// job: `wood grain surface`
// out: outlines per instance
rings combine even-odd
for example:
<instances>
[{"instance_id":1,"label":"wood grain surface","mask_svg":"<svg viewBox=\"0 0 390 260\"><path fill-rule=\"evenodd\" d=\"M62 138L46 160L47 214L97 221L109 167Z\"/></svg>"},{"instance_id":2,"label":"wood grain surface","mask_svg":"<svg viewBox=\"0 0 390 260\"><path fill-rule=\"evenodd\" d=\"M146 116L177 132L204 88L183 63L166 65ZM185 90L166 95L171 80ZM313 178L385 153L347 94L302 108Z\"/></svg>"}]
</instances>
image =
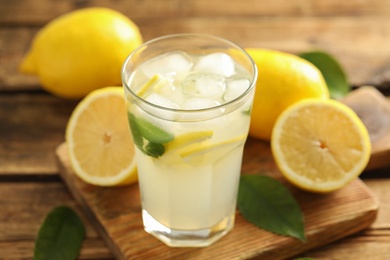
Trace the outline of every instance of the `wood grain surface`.
<instances>
[{"instance_id":1,"label":"wood grain surface","mask_svg":"<svg viewBox=\"0 0 390 260\"><path fill-rule=\"evenodd\" d=\"M64 140L65 127L70 114L78 101L60 99L44 92L37 77L21 74L18 67L38 31L49 22L60 15L85 7L101 6L120 11L138 24L145 41L164 34L184 32L210 33L229 39L245 47L270 48L295 53L316 49L325 50L337 58L345 69L351 86L357 87L368 84L378 87L384 93L390 94L390 0L374 0L370 1L354 0L347 1L285 0L266 1L206 0L119 0L113 1L91 0L8 0L0 1L0 206L0 259L32 259L35 239L40 226L49 210L59 205L67 205L73 208L82 218L88 229L79 259L115 259L114 253L103 240L83 208L76 202L59 175L59 168L56 162L55 150ZM368 228L330 244L313 249L298 255L320 259L364 259L385 260L390 259L390 203L390 168L386 166L381 169L367 170L361 176L363 181L373 192L379 200L380 208L375 222ZM260 151L247 149L243 171L247 173L276 173L275 165ZM387 153L379 158L379 164L389 161ZM257 146L262 143L254 141L247 144ZM234 249L227 246L227 255Z\"/></svg>"},{"instance_id":2,"label":"wood grain surface","mask_svg":"<svg viewBox=\"0 0 390 260\"><path fill-rule=\"evenodd\" d=\"M212 246L205 248L170 248L143 230L139 192L138 184L122 187L103 188L87 184L74 174L70 165L66 144L58 146L57 153L61 176L76 200L80 203L86 214L117 259L243 259L252 259L256 258L267 260L287 259L311 249L322 246L359 231L370 226L376 217L379 206L379 202L373 193L360 180L356 180L346 187L334 193L323 195L314 194L303 192L288 185L304 212L305 224L305 230L307 241L303 243L295 239L272 234L257 228L245 220L240 214L236 213L235 229ZM273 165L271 152L267 144L257 143L245 147L244 158L254 152L262 154L263 158L260 163L252 161L244 160L244 170L253 169L258 175L261 168ZM274 176L282 180L275 170Z\"/></svg>"},{"instance_id":3,"label":"wood grain surface","mask_svg":"<svg viewBox=\"0 0 390 260\"><path fill-rule=\"evenodd\" d=\"M140 1L134 0L128 1L124 0L104 3L98 0L84 1L64 0L60 2L47 0L0 1L0 39L8 39L1 42L0 61L5 64L0 71L0 89L10 91L40 88L38 79L17 73L21 59L28 49L34 36L39 29L58 16L80 8L99 6L108 7L121 12L133 20L139 27L144 39L149 40L161 35L187 32L212 34L226 38L244 47L269 48L294 53L320 49L328 52L336 57L345 69L350 83L355 86L368 85L378 85L388 90L390 83L390 50L388 46L390 38L390 2L385 0L365 1L354 0L344 3L334 0L325 2L309 0L291 1L280 0L267 2L252 0L247 1L223 0L207 1L190 0L184 1L176 0L158 1L154 0Z\"/></svg>"}]
</instances>

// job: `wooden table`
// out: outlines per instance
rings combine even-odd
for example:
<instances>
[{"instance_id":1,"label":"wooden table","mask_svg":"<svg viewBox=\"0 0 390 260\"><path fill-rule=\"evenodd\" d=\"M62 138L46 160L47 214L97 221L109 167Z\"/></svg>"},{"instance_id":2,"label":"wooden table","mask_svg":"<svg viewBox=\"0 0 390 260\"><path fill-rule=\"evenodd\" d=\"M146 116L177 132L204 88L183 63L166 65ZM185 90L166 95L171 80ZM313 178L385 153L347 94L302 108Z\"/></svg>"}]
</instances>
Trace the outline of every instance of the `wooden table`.
<instances>
[{"instance_id":1,"label":"wooden table","mask_svg":"<svg viewBox=\"0 0 390 260\"><path fill-rule=\"evenodd\" d=\"M47 213L57 205L67 205L75 209L87 225L87 236L80 255L80 259L112 259L113 255L95 230L58 175L58 169L55 159L55 148L64 141L64 130L70 114L78 101L60 99L43 91L36 78L20 74L17 68L33 37L42 26L57 16L79 8L99 5L116 9L133 19L139 26L145 40L166 34L185 32L209 33L229 39L244 47L257 47L270 48L295 53L316 49L325 50L338 58L347 73L351 86L374 85L385 93L389 93L390 75L390 0L363 1L359 0L342 1L338 0L319 1L311 0L289 1L270 1L248 0L244 1L200 0L149 0L139 1L135 0L106 2L97 0L81 1L20 0L20 1L0 1L0 259L32 259L34 243L39 228ZM363 172L361 178L380 200L380 210L376 220L370 228L329 245L308 252L303 255L319 259L390 259L390 167Z\"/></svg>"}]
</instances>

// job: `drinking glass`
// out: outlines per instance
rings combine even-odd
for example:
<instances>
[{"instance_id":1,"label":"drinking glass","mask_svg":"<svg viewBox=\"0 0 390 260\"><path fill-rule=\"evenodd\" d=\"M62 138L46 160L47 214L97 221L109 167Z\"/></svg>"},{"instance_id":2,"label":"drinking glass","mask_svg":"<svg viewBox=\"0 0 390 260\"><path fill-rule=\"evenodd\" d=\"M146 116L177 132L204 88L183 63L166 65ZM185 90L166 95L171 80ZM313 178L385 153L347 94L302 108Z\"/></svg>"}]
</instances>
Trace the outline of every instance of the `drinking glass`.
<instances>
[{"instance_id":1,"label":"drinking glass","mask_svg":"<svg viewBox=\"0 0 390 260\"><path fill-rule=\"evenodd\" d=\"M257 69L251 58L243 49L231 42L215 36L198 34L176 34L157 38L145 43L130 54L124 64L121 72L128 112L129 124L135 147L141 199L144 229L168 245L174 247L201 247L210 245L226 234L233 228L236 208L236 201L244 146L248 133L250 121L250 115L257 76Z\"/></svg>"}]
</instances>

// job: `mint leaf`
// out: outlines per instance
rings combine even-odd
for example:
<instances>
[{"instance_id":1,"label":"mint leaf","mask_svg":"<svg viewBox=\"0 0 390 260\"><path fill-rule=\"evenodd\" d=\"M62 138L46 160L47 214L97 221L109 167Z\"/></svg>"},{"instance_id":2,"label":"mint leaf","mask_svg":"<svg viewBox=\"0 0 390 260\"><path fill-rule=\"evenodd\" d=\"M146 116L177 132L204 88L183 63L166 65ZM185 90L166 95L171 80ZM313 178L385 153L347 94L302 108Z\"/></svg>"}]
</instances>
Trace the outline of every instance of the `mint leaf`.
<instances>
[{"instance_id":1,"label":"mint leaf","mask_svg":"<svg viewBox=\"0 0 390 260\"><path fill-rule=\"evenodd\" d=\"M134 142L137 147L146 154L153 157L157 158L165 153L165 146L162 144L165 144L172 140L173 140L174 136L170 133L169 133L155 125L146 120L142 118L136 118L133 114L129 113L128 118Z\"/></svg>"},{"instance_id":2,"label":"mint leaf","mask_svg":"<svg viewBox=\"0 0 390 260\"><path fill-rule=\"evenodd\" d=\"M157 158L162 155L164 154L165 150L165 146L161 144L150 142L145 146L144 152L148 155Z\"/></svg>"},{"instance_id":3,"label":"mint leaf","mask_svg":"<svg viewBox=\"0 0 390 260\"><path fill-rule=\"evenodd\" d=\"M242 112L245 116L246 115L250 116L251 115L252 107L253 106L249 107L247 110L243 110Z\"/></svg>"},{"instance_id":4,"label":"mint leaf","mask_svg":"<svg viewBox=\"0 0 390 260\"><path fill-rule=\"evenodd\" d=\"M143 150L144 143L144 139L142 136L142 134L136 123L135 118L135 117L130 114L129 114L128 118L131 132L133 137L133 140L135 144L139 149Z\"/></svg>"},{"instance_id":5,"label":"mint leaf","mask_svg":"<svg viewBox=\"0 0 390 260\"><path fill-rule=\"evenodd\" d=\"M83 240L85 236L85 229L83 223L75 212L71 209L65 206L61 206L52 210L47 216L39 231L34 250L34 260L47 260L51 259L64 260L77 259L80 251Z\"/></svg>"},{"instance_id":6,"label":"mint leaf","mask_svg":"<svg viewBox=\"0 0 390 260\"><path fill-rule=\"evenodd\" d=\"M348 83L346 75L342 67L334 57L327 53L320 51L313 51L311 52L307 52L299 54L301 58L305 59L315 65L321 72L325 80L328 87L330 93L330 97L334 99L339 99L346 95L351 89Z\"/></svg>"},{"instance_id":7,"label":"mint leaf","mask_svg":"<svg viewBox=\"0 0 390 260\"><path fill-rule=\"evenodd\" d=\"M303 215L298 204L288 189L280 182L270 177L257 175L242 175L240 180L237 205L240 212L248 221L262 229L281 235L290 236L298 239L304 241L305 239Z\"/></svg>"},{"instance_id":8,"label":"mint leaf","mask_svg":"<svg viewBox=\"0 0 390 260\"><path fill-rule=\"evenodd\" d=\"M136 129L137 127L138 132L141 136L149 141L154 143L163 144L167 143L172 140L174 138L172 134L167 132L164 130L146 120L142 118L136 118L134 115L130 114L129 115L130 124L133 124Z\"/></svg>"}]
</instances>

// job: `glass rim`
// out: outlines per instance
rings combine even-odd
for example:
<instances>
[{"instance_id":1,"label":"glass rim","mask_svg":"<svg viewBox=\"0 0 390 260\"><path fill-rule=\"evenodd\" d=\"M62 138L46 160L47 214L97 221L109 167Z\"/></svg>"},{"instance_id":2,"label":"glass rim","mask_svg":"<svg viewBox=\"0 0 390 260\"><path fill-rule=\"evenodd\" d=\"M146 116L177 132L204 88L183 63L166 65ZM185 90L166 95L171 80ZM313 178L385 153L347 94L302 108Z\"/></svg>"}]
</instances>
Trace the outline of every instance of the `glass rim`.
<instances>
[{"instance_id":1,"label":"glass rim","mask_svg":"<svg viewBox=\"0 0 390 260\"><path fill-rule=\"evenodd\" d=\"M136 100L149 106L156 109L167 111L175 113L183 113L187 114L204 112L222 109L226 107L232 106L240 101L246 97L252 90L255 86L258 75L258 70L256 65L254 61L251 57L245 50L245 49L234 43L228 40L221 37L208 34L196 33L178 33L176 34L170 34L162 36L157 37L145 42L132 51L127 57L124 62L121 69L121 75L122 83L132 96ZM247 58L250 63L252 68L251 75L253 75L251 79L250 85L242 94L235 98L227 102L220 104L216 106L197 109L182 109L170 108L158 105L150 102L137 95L130 87L127 81L129 79L125 79L125 75L127 64L131 61L132 57L142 49L147 46L156 42L163 40L174 38L184 38L188 37L199 37L208 38L222 42L227 44L239 50Z\"/></svg>"}]
</instances>

